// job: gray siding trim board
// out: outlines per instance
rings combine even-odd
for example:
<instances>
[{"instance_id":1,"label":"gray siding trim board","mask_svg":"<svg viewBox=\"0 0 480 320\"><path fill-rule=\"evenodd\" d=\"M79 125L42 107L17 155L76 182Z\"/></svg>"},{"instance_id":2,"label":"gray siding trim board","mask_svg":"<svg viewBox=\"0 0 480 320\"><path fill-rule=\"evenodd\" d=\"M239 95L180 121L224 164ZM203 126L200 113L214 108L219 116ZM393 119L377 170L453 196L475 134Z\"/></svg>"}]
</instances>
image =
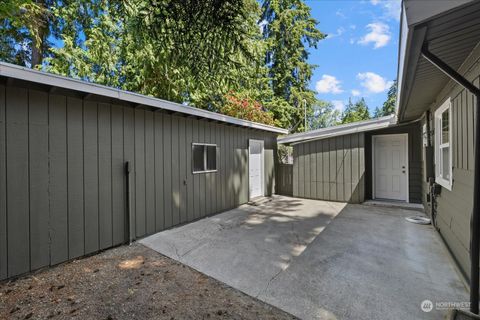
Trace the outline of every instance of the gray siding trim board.
<instances>
[{"instance_id":1,"label":"gray siding trim board","mask_svg":"<svg viewBox=\"0 0 480 320\"><path fill-rule=\"evenodd\" d=\"M248 139L264 140L265 189L266 195L273 194L277 134L218 122L196 119L117 104L48 92L41 88L26 88L10 84L0 86L0 280L8 278L128 242L129 228L136 239L159 231L233 208L248 201ZM213 173L192 174L191 143L217 143L218 171ZM128 160L131 165L131 203L132 225L128 222L127 211L125 164Z\"/></svg>"}]
</instances>

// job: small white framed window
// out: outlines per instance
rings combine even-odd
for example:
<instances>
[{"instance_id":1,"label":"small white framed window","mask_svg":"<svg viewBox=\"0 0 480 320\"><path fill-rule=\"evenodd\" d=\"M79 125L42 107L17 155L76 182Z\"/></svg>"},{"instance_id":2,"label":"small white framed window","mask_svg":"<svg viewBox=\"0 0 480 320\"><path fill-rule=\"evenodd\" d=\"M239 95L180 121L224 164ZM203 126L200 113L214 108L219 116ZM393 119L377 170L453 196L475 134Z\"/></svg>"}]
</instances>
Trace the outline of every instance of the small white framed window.
<instances>
[{"instance_id":1,"label":"small white framed window","mask_svg":"<svg viewBox=\"0 0 480 320\"><path fill-rule=\"evenodd\" d=\"M194 174L198 173L217 172L217 144L193 143L192 146L192 171Z\"/></svg>"},{"instance_id":2,"label":"small white framed window","mask_svg":"<svg viewBox=\"0 0 480 320\"><path fill-rule=\"evenodd\" d=\"M451 101L449 97L435 112L435 168L436 182L447 189L451 191L453 182L452 171L452 147L451 149L452 138Z\"/></svg>"}]
</instances>

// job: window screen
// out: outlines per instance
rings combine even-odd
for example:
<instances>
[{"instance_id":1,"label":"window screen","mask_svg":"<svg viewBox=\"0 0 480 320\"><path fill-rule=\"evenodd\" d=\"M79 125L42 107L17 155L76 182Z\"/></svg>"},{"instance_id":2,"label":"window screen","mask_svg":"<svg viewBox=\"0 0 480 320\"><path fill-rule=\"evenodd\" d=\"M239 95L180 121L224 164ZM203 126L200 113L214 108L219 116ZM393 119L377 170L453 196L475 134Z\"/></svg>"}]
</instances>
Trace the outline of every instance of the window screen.
<instances>
[{"instance_id":1,"label":"window screen","mask_svg":"<svg viewBox=\"0 0 480 320\"><path fill-rule=\"evenodd\" d=\"M217 146L210 144L193 144L193 172L196 173L216 171L217 169Z\"/></svg>"},{"instance_id":2,"label":"window screen","mask_svg":"<svg viewBox=\"0 0 480 320\"><path fill-rule=\"evenodd\" d=\"M207 170L215 170L217 169L216 164L216 146L206 146Z\"/></svg>"},{"instance_id":3,"label":"window screen","mask_svg":"<svg viewBox=\"0 0 480 320\"><path fill-rule=\"evenodd\" d=\"M203 145L193 145L193 171L196 172L204 171L205 170L204 161L204 150L205 146Z\"/></svg>"}]
</instances>

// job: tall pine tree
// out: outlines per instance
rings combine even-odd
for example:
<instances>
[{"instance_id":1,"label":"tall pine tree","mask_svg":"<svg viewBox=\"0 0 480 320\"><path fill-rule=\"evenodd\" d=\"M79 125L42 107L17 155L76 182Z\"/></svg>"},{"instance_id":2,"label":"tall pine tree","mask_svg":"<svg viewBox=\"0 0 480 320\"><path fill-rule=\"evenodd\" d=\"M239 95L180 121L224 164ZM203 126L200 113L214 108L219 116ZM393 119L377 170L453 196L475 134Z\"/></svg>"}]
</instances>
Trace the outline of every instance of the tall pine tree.
<instances>
[{"instance_id":1,"label":"tall pine tree","mask_svg":"<svg viewBox=\"0 0 480 320\"><path fill-rule=\"evenodd\" d=\"M389 115L395 113L396 100L397 96L397 81L395 80L392 85L389 89L387 96L387 99L383 104L382 108L378 108L378 106L375 110L374 117L376 118Z\"/></svg>"},{"instance_id":2,"label":"tall pine tree","mask_svg":"<svg viewBox=\"0 0 480 320\"><path fill-rule=\"evenodd\" d=\"M313 106L317 103L314 92L308 88L315 66L308 62L309 48L316 48L319 41L326 37L317 27L317 21L311 16L310 7L302 0L264 0L262 7L262 18L260 23L263 27L263 34L267 43L266 62L269 72L273 96L267 105L284 127L291 128L295 131L301 131L305 130L302 120L304 116L304 104L306 103L309 115L313 112Z\"/></svg>"},{"instance_id":3,"label":"tall pine tree","mask_svg":"<svg viewBox=\"0 0 480 320\"><path fill-rule=\"evenodd\" d=\"M367 104L366 103L364 98L361 98L360 100L354 103L349 98L349 102L344 111L342 117L342 124L343 124L360 121L370 119L370 115Z\"/></svg>"}]
</instances>

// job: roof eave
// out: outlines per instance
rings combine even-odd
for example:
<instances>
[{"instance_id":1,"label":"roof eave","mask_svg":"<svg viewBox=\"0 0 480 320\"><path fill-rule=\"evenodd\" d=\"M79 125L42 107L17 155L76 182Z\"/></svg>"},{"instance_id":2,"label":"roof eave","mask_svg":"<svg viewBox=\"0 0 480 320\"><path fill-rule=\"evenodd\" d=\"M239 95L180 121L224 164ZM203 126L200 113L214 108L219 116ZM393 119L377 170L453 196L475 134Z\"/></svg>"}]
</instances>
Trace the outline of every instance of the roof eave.
<instances>
[{"instance_id":1,"label":"roof eave","mask_svg":"<svg viewBox=\"0 0 480 320\"><path fill-rule=\"evenodd\" d=\"M232 124L249 128L272 132L280 134L288 134L288 130L272 126L241 119L209 111L188 106L160 99L139 94L75 79L35 70L24 67L2 62L0 62L0 76L33 82L39 84L92 94L128 102L152 107L199 117Z\"/></svg>"}]
</instances>

